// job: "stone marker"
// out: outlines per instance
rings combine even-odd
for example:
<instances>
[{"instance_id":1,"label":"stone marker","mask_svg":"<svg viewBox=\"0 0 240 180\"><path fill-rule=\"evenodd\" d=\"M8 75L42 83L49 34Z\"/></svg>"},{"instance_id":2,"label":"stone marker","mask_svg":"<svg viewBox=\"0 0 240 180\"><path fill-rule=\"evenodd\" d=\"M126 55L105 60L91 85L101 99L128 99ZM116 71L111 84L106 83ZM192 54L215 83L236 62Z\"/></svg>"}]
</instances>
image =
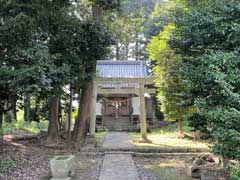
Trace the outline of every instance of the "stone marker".
<instances>
[{"instance_id":1,"label":"stone marker","mask_svg":"<svg viewBox=\"0 0 240 180\"><path fill-rule=\"evenodd\" d=\"M50 159L50 164L52 175L52 179L50 180L70 180L74 173L74 165L73 167L74 160L74 156L72 155L68 156L58 156L51 160Z\"/></svg>"},{"instance_id":2,"label":"stone marker","mask_svg":"<svg viewBox=\"0 0 240 180\"><path fill-rule=\"evenodd\" d=\"M201 171L200 167L194 164L186 164L186 172L188 176L188 177L193 178L195 178L200 179L201 177Z\"/></svg>"},{"instance_id":3,"label":"stone marker","mask_svg":"<svg viewBox=\"0 0 240 180\"><path fill-rule=\"evenodd\" d=\"M206 171L202 171L204 172L201 172L201 180L216 180L216 177L214 173Z\"/></svg>"}]
</instances>

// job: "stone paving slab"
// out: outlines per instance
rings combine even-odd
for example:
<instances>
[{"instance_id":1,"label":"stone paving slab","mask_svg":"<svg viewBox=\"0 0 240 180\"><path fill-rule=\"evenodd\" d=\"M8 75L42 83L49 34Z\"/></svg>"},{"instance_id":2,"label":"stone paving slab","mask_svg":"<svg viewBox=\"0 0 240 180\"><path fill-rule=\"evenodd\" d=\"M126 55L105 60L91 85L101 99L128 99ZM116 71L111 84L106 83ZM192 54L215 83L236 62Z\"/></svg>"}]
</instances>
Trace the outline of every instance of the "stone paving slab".
<instances>
[{"instance_id":1,"label":"stone paving slab","mask_svg":"<svg viewBox=\"0 0 240 180\"><path fill-rule=\"evenodd\" d=\"M112 150L121 149L119 150L127 149L125 150L133 149L134 147L134 146L130 137L129 137L127 132L111 132L109 133L108 133L103 144L103 149Z\"/></svg>"},{"instance_id":2,"label":"stone paving slab","mask_svg":"<svg viewBox=\"0 0 240 180\"><path fill-rule=\"evenodd\" d=\"M104 158L104 159L99 180L140 180L136 167L132 158L131 155L119 154L106 154Z\"/></svg>"}]
</instances>

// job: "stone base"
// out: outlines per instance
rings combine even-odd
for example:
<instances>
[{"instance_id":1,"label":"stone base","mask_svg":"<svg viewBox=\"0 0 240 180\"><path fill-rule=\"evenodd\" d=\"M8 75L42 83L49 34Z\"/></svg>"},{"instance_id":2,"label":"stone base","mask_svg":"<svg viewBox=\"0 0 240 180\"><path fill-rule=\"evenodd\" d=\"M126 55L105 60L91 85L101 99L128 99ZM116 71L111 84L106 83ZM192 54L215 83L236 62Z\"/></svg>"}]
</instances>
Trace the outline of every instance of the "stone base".
<instances>
[{"instance_id":1,"label":"stone base","mask_svg":"<svg viewBox=\"0 0 240 180\"><path fill-rule=\"evenodd\" d=\"M201 171L200 167L194 164L186 164L186 172L188 177L197 179L201 179Z\"/></svg>"},{"instance_id":2,"label":"stone base","mask_svg":"<svg viewBox=\"0 0 240 180\"><path fill-rule=\"evenodd\" d=\"M58 178L61 179L66 180L64 179L68 180L68 179L74 171L74 165L73 167L74 161L74 156L72 155L64 156L57 156L54 158L50 160L50 164L53 180L58 180Z\"/></svg>"},{"instance_id":3,"label":"stone base","mask_svg":"<svg viewBox=\"0 0 240 180\"><path fill-rule=\"evenodd\" d=\"M51 178L51 180L71 180L71 177L67 177L69 178Z\"/></svg>"},{"instance_id":4,"label":"stone base","mask_svg":"<svg viewBox=\"0 0 240 180\"><path fill-rule=\"evenodd\" d=\"M142 138L137 142L142 143L153 143L147 138Z\"/></svg>"}]
</instances>

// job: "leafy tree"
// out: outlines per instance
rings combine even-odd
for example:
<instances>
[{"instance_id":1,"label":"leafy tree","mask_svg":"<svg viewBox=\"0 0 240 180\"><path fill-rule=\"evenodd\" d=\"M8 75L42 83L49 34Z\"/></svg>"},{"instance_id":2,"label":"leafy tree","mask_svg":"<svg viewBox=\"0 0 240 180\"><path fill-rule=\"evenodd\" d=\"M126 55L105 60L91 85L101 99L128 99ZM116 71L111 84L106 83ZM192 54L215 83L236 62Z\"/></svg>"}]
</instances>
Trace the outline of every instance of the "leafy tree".
<instances>
[{"instance_id":1,"label":"leafy tree","mask_svg":"<svg viewBox=\"0 0 240 180\"><path fill-rule=\"evenodd\" d=\"M176 52L184 58L182 68L184 74L187 78L186 85L193 100L193 104L197 109L197 115L190 119L195 121L193 123L204 121L204 125L207 129L217 140L213 148L214 152L228 158L236 159L240 159L239 123L240 101L239 97L240 79L239 71L240 67L239 51L240 17L240 6L237 0L228 1L226 0L219 1L215 0L203 0L196 3L189 0L182 1L184 8L179 8L176 12L175 20L176 28L175 35L170 42L171 46L177 48Z\"/></svg>"},{"instance_id":2,"label":"leafy tree","mask_svg":"<svg viewBox=\"0 0 240 180\"><path fill-rule=\"evenodd\" d=\"M191 107L184 107L182 104L183 98L183 94L185 89L184 86L183 79L180 73L180 68L182 61L181 56L176 54L175 51L168 47L168 42L171 37L174 30L175 30L175 26L169 23L164 29L158 36L154 36L150 41L147 47L150 57L154 62L155 65L154 70L154 74L157 78L155 82L158 89L158 93L157 97L159 102L160 109L165 115L168 120L174 121L178 120L179 124L179 131L182 132L182 120L194 109Z\"/></svg>"},{"instance_id":3,"label":"leafy tree","mask_svg":"<svg viewBox=\"0 0 240 180\"><path fill-rule=\"evenodd\" d=\"M124 60L128 59L143 60L147 60L146 45L146 39L143 32L144 27L147 20L150 14L154 7L155 0L123 0L120 4L120 12L114 13L109 15L105 20L108 25L113 33L115 44L112 49L112 53L109 58L114 59Z\"/></svg>"},{"instance_id":4,"label":"leafy tree","mask_svg":"<svg viewBox=\"0 0 240 180\"><path fill-rule=\"evenodd\" d=\"M87 122L89 111L89 99L85 99L91 96L91 80L95 73L96 65L96 60L101 59L108 51L108 47L112 41L111 36L105 27L90 19L84 21L76 14L69 1L50 1L46 0L36 1L23 1L19 2L15 1L2 0L0 8L1 21L0 22L0 41L1 55L0 53L1 67L0 74L2 78L0 79L1 95L1 116L7 110L3 108L3 104L10 101L9 99L16 96L19 98L23 96L29 97L27 102L30 102L29 98L36 96L47 98L49 107L49 132L48 139L50 143L56 140L59 127L60 104L60 97L64 94L63 87L70 84L77 89L82 89L81 98L81 106L76 128L81 131L82 138L85 137L87 129ZM76 137L79 137L79 131L76 131Z\"/></svg>"}]
</instances>

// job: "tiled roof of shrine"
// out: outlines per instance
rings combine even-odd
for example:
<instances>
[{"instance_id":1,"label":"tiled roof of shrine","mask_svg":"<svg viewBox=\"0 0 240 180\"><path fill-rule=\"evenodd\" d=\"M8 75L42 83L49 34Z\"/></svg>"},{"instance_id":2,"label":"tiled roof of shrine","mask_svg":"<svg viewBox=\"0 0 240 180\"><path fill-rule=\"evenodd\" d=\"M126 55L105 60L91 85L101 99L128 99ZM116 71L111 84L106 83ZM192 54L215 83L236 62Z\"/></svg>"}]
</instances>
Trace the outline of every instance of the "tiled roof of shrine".
<instances>
[{"instance_id":1,"label":"tiled roof of shrine","mask_svg":"<svg viewBox=\"0 0 240 180\"><path fill-rule=\"evenodd\" d=\"M132 78L145 77L149 76L148 69L148 67L146 61L117 61L105 60L103 61L98 61L97 64L97 73L99 77L110 78Z\"/></svg>"}]
</instances>

